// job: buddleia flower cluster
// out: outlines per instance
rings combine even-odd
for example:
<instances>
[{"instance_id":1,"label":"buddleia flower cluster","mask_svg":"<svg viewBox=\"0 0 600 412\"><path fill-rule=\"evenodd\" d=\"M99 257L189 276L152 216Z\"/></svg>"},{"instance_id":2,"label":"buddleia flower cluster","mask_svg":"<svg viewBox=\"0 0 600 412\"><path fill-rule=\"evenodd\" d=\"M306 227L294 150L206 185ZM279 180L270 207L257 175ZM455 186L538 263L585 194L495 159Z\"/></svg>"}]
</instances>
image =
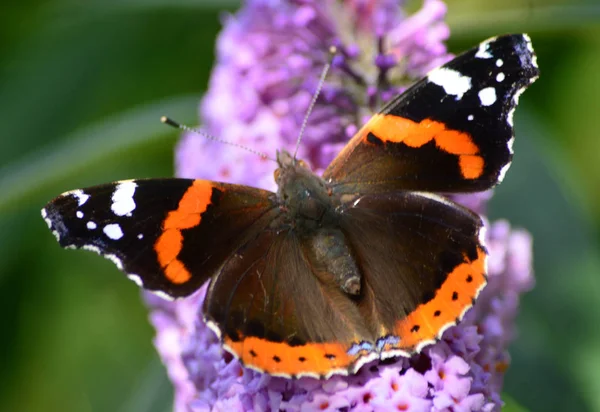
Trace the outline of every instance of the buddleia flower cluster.
<instances>
[{"instance_id":1,"label":"buddleia flower cluster","mask_svg":"<svg viewBox=\"0 0 600 412\"><path fill-rule=\"evenodd\" d=\"M308 162L316 171L323 170L358 129L382 104L433 69L451 59L444 43L450 33L445 21L446 5L438 0L425 0L421 9L408 16L401 2L389 0L248 0L237 13L224 17L223 30L217 40L215 65L208 90L200 105L201 126L209 134L273 155L278 148L293 151L301 124L333 45L338 51L301 141L298 157ZM261 411L356 410L451 411L500 410L504 374L510 363L507 347L515 336L514 323L521 294L532 287L531 238L527 232L513 229L506 220L491 223L487 222L488 284L473 307L460 324L447 330L440 341L412 357L367 363L354 376L335 376L327 380L305 378L290 380L259 373L241 366L240 362L222 349L216 336L203 322L201 309L206 287L188 299L172 302L147 294L146 299L151 309L151 320L157 331L155 343L175 389L175 411ZM212 142L196 134L184 133L176 151L177 176L237 183L274 190L272 162L236 147ZM492 192L455 196L456 200L483 215Z\"/></svg>"}]
</instances>

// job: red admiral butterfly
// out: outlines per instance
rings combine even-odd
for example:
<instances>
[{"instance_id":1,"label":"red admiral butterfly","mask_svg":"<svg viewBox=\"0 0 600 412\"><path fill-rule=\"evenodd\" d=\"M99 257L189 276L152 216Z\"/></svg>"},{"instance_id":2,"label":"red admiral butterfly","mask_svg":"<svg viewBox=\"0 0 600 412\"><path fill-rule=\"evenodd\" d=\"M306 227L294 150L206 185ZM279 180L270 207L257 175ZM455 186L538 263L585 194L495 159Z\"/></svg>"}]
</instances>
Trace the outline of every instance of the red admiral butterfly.
<instances>
[{"instance_id":1,"label":"red admiral butterfly","mask_svg":"<svg viewBox=\"0 0 600 412\"><path fill-rule=\"evenodd\" d=\"M436 193L476 192L488 189L501 181L512 159L513 115L519 95L538 77L538 69L528 35L508 35L490 39L437 69L391 101L359 131L320 177L284 150L277 153L276 193L250 187L204 180L172 179L128 180L67 192L53 199L41 212L62 247L90 249L112 260L128 277L144 288L170 298L189 296L210 280L203 309L206 322L222 340L223 347L249 367L275 375L324 377L355 372L367 361L395 356L408 356L435 342L447 328L459 322L486 284L486 251L481 217Z\"/></svg>"}]
</instances>

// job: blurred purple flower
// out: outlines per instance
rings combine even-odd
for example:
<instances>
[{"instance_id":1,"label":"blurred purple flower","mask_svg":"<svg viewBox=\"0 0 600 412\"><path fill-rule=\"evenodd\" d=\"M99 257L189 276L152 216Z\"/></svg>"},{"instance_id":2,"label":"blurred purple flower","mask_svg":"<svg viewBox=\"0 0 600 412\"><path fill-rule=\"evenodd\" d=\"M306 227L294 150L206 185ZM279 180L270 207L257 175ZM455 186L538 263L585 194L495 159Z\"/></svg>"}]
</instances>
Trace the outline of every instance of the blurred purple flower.
<instances>
[{"instance_id":1,"label":"blurred purple flower","mask_svg":"<svg viewBox=\"0 0 600 412\"><path fill-rule=\"evenodd\" d=\"M393 0L249 0L235 16L227 16L217 44L217 63L200 110L205 130L211 134L272 155L277 148L292 150L303 118L328 55L329 46L336 45L339 51L305 133L298 155L318 169L324 169L357 129L380 104L432 69L450 59L443 42L450 35L444 19L446 8L440 0L425 0L422 9L410 16L404 15L400 2ZM151 320L157 330L155 344L175 387L175 411L351 410L364 411L396 409L410 411L446 410L450 411L499 410L504 373L510 361L506 348L514 336L514 323L520 294L534 286L531 265L531 237L525 232L512 230L506 221L488 225L487 239L489 252L488 285L461 324L446 331L441 341L411 358L366 364L355 376L333 378L323 381L306 378L291 380L272 377L243 368L239 362L222 350L214 333L202 322L201 309L205 287L192 297L182 301L168 302L149 294L145 295L152 312ZM178 176L218 180L274 189L273 164L237 148L214 143L194 134L186 133L179 144L176 161ZM456 200L482 214L492 191L479 194L454 196Z\"/></svg>"}]
</instances>

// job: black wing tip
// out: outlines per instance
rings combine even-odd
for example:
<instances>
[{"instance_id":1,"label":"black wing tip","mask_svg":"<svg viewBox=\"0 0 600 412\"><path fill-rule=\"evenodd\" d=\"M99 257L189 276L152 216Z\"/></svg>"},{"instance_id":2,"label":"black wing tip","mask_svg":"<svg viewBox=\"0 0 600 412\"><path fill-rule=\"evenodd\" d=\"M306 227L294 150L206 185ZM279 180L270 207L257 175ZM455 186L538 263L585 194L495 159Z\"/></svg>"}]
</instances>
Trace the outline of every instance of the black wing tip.
<instances>
[{"instance_id":1,"label":"black wing tip","mask_svg":"<svg viewBox=\"0 0 600 412\"><path fill-rule=\"evenodd\" d=\"M79 247L73 241L69 228L69 219L66 215L71 211L76 215L74 211L88 200L90 195L85 193L81 188L77 190L69 191L61 194L46 204L41 210L41 215L48 227L59 243L62 248L75 248Z\"/></svg>"},{"instance_id":2,"label":"black wing tip","mask_svg":"<svg viewBox=\"0 0 600 412\"><path fill-rule=\"evenodd\" d=\"M537 57L534 50L531 38L527 33L516 33L514 34L507 34L493 37L482 42L481 45L496 43L500 45L501 48L503 44L505 44L516 52L520 59L521 66L524 72L525 77L529 78L531 83L539 76L539 68L537 62Z\"/></svg>"},{"instance_id":3,"label":"black wing tip","mask_svg":"<svg viewBox=\"0 0 600 412\"><path fill-rule=\"evenodd\" d=\"M73 247L72 243L68 240L68 230L62 215L59 210L55 207L54 201L50 201L45 207L41 209L41 215L48 227L59 243L61 247L66 248Z\"/></svg>"},{"instance_id":4,"label":"black wing tip","mask_svg":"<svg viewBox=\"0 0 600 412\"><path fill-rule=\"evenodd\" d=\"M41 209L41 215L43 219L46 223L48 227L48 229L53 230L54 224L50 213L49 215L48 210L52 210L51 207L52 207L51 203L50 203L45 206L45 207Z\"/></svg>"},{"instance_id":5,"label":"black wing tip","mask_svg":"<svg viewBox=\"0 0 600 412\"><path fill-rule=\"evenodd\" d=\"M528 75L532 79L531 82L535 81L539 75L539 69L536 56L530 36L526 32L518 35L513 35L516 37L515 42L515 48L517 48L521 57L522 66L526 70Z\"/></svg>"}]
</instances>

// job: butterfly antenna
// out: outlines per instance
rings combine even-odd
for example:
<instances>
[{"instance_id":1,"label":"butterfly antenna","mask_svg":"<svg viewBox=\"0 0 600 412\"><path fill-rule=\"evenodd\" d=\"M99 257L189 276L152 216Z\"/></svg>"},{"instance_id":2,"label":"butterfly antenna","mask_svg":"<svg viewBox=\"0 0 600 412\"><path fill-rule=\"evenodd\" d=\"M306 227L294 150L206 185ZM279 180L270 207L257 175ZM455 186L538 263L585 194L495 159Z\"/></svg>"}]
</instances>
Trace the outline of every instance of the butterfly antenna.
<instances>
[{"instance_id":1,"label":"butterfly antenna","mask_svg":"<svg viewBox=\"0 0 600 412\"><path fill-rule=\"evenodd\" d=\"M204 137L207 139L211 140L232 146L245 150L249 152L257 155L264 159L270 160L276 162L276 160L265 153L254 150L250 148L237 143L221 139L211 135L199 129L193 128L188 126L184 124L179 123L170 118L166 116L162 116L160 120L163 123L178 129L196 134Z\"/></svg>"},{"instance_id":2,"label":"butterfly antenna","mask_svg":"<svg viewBox=\"0 0 600 412\"><path fill-rule=\"evenodd\" d=\"M329 50L329 58L323 69L315 92L313 96L304 118L300 129L295 148L293 158L295 159L299 149L300 143L310 115L319 96L324 84L325 79L330 68L334 57L337 52L337 48L335 46L331 46Z\"/></svg>"}]
</instances>

